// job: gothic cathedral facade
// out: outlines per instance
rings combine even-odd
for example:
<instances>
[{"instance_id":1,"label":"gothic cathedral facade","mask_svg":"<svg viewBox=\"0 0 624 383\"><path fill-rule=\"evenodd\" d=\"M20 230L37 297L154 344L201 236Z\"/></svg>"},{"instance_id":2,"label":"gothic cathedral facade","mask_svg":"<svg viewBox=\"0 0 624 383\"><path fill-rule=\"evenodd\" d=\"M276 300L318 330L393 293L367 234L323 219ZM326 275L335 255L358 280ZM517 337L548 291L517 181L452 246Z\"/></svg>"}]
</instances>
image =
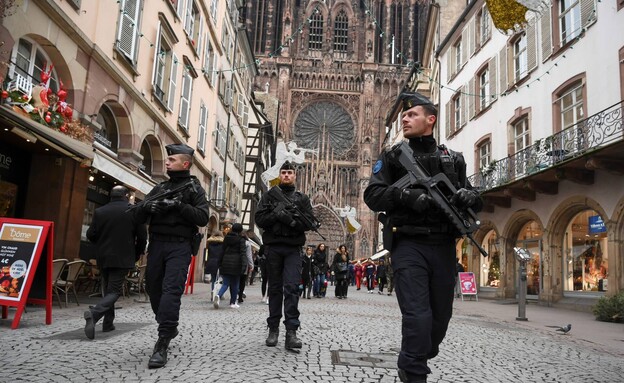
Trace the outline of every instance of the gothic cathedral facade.
<instances>
[{"instance_id":1,"label":"gothic cathedral facade","mask_svg":"<svg viewBox=\"0 0 624 383\"><path fill-rule=\"evenodd\" d=\"M369 257L378 250L376 215L367 208L362 199L370 174L372 166L384 144L386 115L404 86L407 74L420 58L429 2L410 0L247 0L242 15L259 68L255 86L279 99L279 112L274 124L277 137L287 143L294 142L300 148L308 149L305 162L299 165L298 188L311 197L315 212L322 222L321 233L326 237L325 241L315 234L307 238L312 246L324 241L331 251L344 242L355 259Z\"/></svg>"}]
</instances>

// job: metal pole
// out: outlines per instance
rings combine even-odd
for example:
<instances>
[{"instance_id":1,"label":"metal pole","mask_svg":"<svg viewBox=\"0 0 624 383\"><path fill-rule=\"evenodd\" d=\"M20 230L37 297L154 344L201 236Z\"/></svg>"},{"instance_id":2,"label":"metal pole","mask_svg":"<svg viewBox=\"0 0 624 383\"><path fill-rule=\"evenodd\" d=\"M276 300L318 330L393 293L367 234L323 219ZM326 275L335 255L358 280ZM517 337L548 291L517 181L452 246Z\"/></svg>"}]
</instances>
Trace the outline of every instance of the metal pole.
<instances>
[{"instance_id":1,"label":"metal pole","mask_svg":"<svg viewBox=\"0 0 624 383\"><path fill-rule=\"evenodd\" d=\"M518 315L515 320L522 321L527 321L526 314L526 300L527 278L527 272L526 261L519 261L520 265L519 285L518 298L519 299L518 306Z\"/></svg>"}]
</instances>

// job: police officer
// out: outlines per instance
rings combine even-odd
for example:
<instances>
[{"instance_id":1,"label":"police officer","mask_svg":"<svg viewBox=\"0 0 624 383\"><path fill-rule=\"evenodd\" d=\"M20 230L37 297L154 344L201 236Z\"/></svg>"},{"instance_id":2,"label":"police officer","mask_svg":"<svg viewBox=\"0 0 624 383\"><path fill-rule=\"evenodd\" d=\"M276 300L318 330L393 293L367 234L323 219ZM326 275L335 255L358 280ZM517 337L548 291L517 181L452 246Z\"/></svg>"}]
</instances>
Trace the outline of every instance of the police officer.
<instances>
[{"instance_id":1,"label":"police officer","mask_svg":"<svg viewBox=\"0 0 624 383\"><path fill-rule=\"evenodd\" d=\"M170 340L179 335L177 330L181 300L193 251L192 242L200 227L208 224L209 214L205 192L196 176L191 176L189 170L192 165L194 149L184 144L166 145L167 156L165 163L169 180L159 184L147 195L146 200L165 192L187 185L184 189L175 195L162 199L158 198L151 202L144 204L137 214L145 222L149 217L149 239L146 278L146 285L154 314L158 323L158 340L148 364L148 368L161 368L167 363L167 351Z\"/></svg>"},{"instance_id":2,"label":"police officer","mask_svg":"<svg viewBox=\"0 0 624 383\"><path fill-rule=\"evenodd\" d=\"M308 196L295 190L295 167L287 160L281 167L279 176L280 184L275 186L262 196L255 214L256 223L264 230L262 235L269 278L268 296L269 300L269 316L267 320L269 334L266 340L266 345L270 347L276 346L279 334L279 323L282 316L282 303L284 308L284 324L286 328L285 349L298 352L302 345L301 339L297 338L296 332L300 325L298 305L298 287L301 278L302 264L302 248L306 240L305 231L313 229L317 221L313 214L312 207Z\"/></svg>"},{"instance_id":3,"label":"police officer","mask_svg":"<svg viewBox=\"0 0 624 383\"><path fill-rule=\"evenodd\" d=\"M402 314L402 346L398 360L399 376L402 382L426 382L430 370L426 362L437 355L452 314L453 295L455 276L455 241L459 234L435 201L424 188L417 187L400 189L392 184L407 173L394 156L392 149L383 152L374 166L370 180L364 194L365 203L373 210L386 212L384 227L384 246L391 252L397 298ZM466 166L462 155L437 144L433 136L433 129L437 120L437 110L429 99L417 93L404 93L400 96L403 108L401 123L403 135L407 139L416 159L431 176L443 172L458 190L451 200L459 209L469 207L478 212L483 204L477 192L473 191L466 178Z\"/></svg>"}]
</instances>

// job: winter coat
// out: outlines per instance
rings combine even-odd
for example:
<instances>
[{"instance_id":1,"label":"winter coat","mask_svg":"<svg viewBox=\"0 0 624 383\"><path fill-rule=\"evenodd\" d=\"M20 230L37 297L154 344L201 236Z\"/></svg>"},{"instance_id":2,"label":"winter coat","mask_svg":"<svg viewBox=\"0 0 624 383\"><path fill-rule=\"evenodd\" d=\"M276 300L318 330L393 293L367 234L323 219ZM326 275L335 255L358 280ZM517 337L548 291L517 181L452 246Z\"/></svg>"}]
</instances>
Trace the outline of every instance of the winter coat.
<instances>
[{"instance_id":1,"label":"winter coat","mask_svg":"<svg viewBox=\"0 0 624 383\"><path fill-rule=\"evenodd\" d=\"M247 256L246 239L238 234L231 232L225 236L223 244L224 244L224 253L219 268L220 274L225 275L241 275L247 267Z\"/></svg>"},{"instance_id":2,"label":"winter coat","mask_svg":"<svg viewBox=\"0 0 624 383\"><path fill-rule=\"evenodd\" d=\"M328 250L321 251L317 249L314 252L313 259L314 272L316 275L323 274L327 273L328 269L327 257L326 252Z\"/></svg>"},{"instance_id":3,"label":"winter coat","mask_svg":"<svg viewBox=\"0 0 624 383\"><path fill-rule=\"evenodd\" d=\"M302 261L302 278L303 284L307 286L310 282L314 276L313 273L313 269L312 265L313 261L313 257L312 256L308 257L307 255L304 255Z\"/></svg>"},{"instance_id":4,"label":"winter coat","mask_svg":"<svg viewBox=\"0 0 624 383\"><path fill-rule=\"evenodd\" d=\"M224 245L223 244L224 238L220 235L213 235L207 239L207 247L208 257L207 261L205 265L205 274L213 274L217 272L220 263L223 256Z\"/></svg>"},{"instance_id":5,"label":"winter coat","mask_svg":"<svg viewBox=\"0 0 624 383\"><path fill-rule=\"evenodd\" d=\"M334 272L335 278L338 280L346 279L348 275L348 261L349 263L348 255L346 256L346 260L342 260L342 253L336 253L332 265L332 269Z\"/></svg>"}]
</instances>

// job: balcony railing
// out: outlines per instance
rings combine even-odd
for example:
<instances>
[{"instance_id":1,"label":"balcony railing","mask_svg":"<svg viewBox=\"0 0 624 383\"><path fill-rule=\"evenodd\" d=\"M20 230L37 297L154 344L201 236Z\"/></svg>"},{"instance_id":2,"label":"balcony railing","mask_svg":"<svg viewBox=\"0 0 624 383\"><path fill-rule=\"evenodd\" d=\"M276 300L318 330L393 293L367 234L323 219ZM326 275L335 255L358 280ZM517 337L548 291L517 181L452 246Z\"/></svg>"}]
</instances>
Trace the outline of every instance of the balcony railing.
<instances>
[{"instance_id":1,"label":"balcony railing","mask_svg":"<svg viewBox=\"0 0 624 383\"><path fill-rule=\"evenodd\" d=\"M613 105L583 120L572 126L553 135L540 140L534 144L506 158L496 161L492 161L488 167L469 177L471 184L480 190L485 191L505 185L579 157L598 149L623 140L624 100Z\"/></svg>"}]
</instances>

